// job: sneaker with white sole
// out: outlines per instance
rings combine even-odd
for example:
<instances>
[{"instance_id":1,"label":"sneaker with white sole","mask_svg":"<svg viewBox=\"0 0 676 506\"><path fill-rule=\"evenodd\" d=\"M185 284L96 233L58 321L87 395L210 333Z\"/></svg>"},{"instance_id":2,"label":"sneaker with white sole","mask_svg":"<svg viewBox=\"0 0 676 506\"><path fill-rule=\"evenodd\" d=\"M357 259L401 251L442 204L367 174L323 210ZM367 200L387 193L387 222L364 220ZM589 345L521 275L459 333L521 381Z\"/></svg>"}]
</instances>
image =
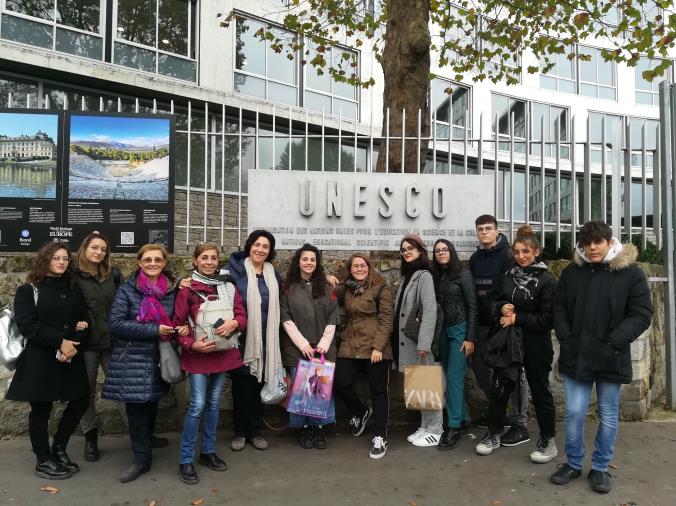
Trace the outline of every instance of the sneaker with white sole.
<instances>
[{"instance_id":1,"label":"sneaker with white sole","mask_svg":"<svg viewBox=\"0 0 676 506\"><path fill-rule=\"evenodd\" d=\"M426 432L422 427L418 427L415 432L407 436L407 441L412 443L415 440L419 437L425 432Z\"/></svg>"},{"instance_id":2,"label":"sneaker with white sole","mask_svg":"<svg viewBox=\"0 0 676 506\"><path fill-rule=\"evenodd\" d=\"M475 450L477 454L486 456L491 454L495 450L497 450L500 446L500 435L487 432L484 436L480 443L476 446Z\"/></svg>"},{"instance_id":3,"label":"sneaker with white sole","mask_svg":"<svg viewBox=\"0 0 676 506\"><path fill-rule=\"evenodd\" d=\"M365 429L367 421L368 421L372 414L372 409L369 405L361 417L357 416L353 416L349 423L352 429L351 430L353 436L357 437L361 436Z\"/></svg>"},{"instance_id":4,"label":"sneaker with white sole","mask_svg":"<svg viewBox=\"0 0 676 506\"><path fill-rule=\"evenodd\" d=\"M530 456L531 461L535 463L548 463L558 455L558 450L556 446L554 438L548 438L542 437L537 441L536 450L531 453Z\"/></svg>"},{"instance_id":5,"label":"sneaker with white sole","mask_svg":"<svg viewBox=\"0 0 676 506\"><path fill-rule=\"evenodd\" d=\"M386 439L381 436L375 436L372 440L373 445L371 449L369 454L369 458L374 459L380 459L384 456L386 452L388 447L388 443Z\"/></svg>"},{"instance_id":6,"label":"sneaker with white sole","mask_svg":"<svg viewBox=\"0 0 676 506\"><path fill-rule=\"evenodd\" d=\"M417 447L427 447L438 446L439 441L442 434L435 434L425 431L416 439L411 443Z\"/></svg>"}]
</instances>

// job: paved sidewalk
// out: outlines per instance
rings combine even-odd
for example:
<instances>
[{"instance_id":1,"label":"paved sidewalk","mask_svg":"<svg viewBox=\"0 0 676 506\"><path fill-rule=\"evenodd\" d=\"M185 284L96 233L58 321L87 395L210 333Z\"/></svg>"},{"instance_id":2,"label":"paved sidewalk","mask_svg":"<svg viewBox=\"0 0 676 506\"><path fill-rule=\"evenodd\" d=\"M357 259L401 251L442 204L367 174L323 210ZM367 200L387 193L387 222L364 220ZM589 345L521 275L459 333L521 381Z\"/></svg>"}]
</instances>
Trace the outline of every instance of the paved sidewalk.
<instances>
[{"instance_id":1,"label":"paved sidewalk","mask_svg":"<svg viewBox=\"0 0 676 506\"><path fill-rule=\"evenodd\" d=\"M562 426L557 438L560 454L554 462L544 465L532 464L527 457L535 446L536 432L531 442L515 448L501 448L491 456L481 457L474 453L474 447L484 431L473 428L456 449L444 453L432 448L414 448L404 440L407 433L401 429L391 434L391 447L381 461L368 460L369 438L353 438L350 434L331 435L326 451L300 449L290 431L269 435L271 450L262 453L249 446L242 452L234 453L228 447L230 433L219 433L219 453L229 465L229 471L218 473L197 465L201 482L193 486L184 485L177 477L178 433L169 434L170 446L155 451L152 471L130 484L119 484L118 474L131 460L128 438L124 437L103 437L100 442L102 457L96 464L82 461L83 437L74 437L69 449L70 454L81 466L81 472L69 480L47 482L33 475L34 460L28 439L1 441L0 505L80 505L143 506L155 501L158 506L187 505L201 497L204 505L392 505L413 506L446 505L514 506L528 505L613 506L617 505L668 506L676 503L676 422L621 423L616 455L611 472L616 480L611 494L602 495L592 492L586 479L589 457L582 477L565 487L551 485L547 479L557 463L563 461ZM60 488L56 495L39 490L46 485ZM593 431L587 431L588 449L592 444Z\"/></svg>"}]
</instances>

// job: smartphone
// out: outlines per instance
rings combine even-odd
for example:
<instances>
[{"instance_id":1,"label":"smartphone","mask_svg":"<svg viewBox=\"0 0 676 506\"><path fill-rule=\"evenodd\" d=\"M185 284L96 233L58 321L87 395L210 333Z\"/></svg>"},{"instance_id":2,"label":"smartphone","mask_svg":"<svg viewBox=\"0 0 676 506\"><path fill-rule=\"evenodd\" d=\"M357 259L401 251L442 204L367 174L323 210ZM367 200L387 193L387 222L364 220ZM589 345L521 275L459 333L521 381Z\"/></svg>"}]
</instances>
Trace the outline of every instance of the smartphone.
<instances>
[{"instance_id":1,"label":"smartphone","mask_svg":"<svg viewBox=\"0 0 676 506\"><path fill-rule=\"evenodd\" d=\"M214 328L218 328L224 324L226 322L221 318L220 318L214 322L213 326Z\"/></svg>"},{"instance_id":2,"label":"smartphone","mask_svg":"<svg viewBox=\"0 0 676 506\"><path fill-rule=\"evenodd\" d=\"M61 357L62 355L59 349L58 351L57 349L56 354L56 358L58 361ZM72 359L70 358L66 360L65 363L71 363Z\"/></svg>"}]
</instances>

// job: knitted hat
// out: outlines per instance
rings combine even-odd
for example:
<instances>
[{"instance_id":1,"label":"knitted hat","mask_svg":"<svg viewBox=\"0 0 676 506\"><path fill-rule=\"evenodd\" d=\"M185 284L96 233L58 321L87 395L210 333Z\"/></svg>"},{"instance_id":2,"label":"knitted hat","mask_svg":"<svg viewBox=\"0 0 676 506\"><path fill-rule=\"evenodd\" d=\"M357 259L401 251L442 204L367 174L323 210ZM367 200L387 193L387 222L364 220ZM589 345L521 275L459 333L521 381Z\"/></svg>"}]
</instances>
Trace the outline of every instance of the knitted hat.
<instances>
[{"instance_id":1,"label":"knitted hat","mask_svg":"<svg viewBox=\"0 0 676 506\"><path fill-rule=\"evenodd\" d=\"M410 244L415 246L423 252L427 253L427 248L425 243L423 239L419 235L415 234L408 234L404 236L401 242L403 243L405 241Z\"/></svg>"}]
</instances>

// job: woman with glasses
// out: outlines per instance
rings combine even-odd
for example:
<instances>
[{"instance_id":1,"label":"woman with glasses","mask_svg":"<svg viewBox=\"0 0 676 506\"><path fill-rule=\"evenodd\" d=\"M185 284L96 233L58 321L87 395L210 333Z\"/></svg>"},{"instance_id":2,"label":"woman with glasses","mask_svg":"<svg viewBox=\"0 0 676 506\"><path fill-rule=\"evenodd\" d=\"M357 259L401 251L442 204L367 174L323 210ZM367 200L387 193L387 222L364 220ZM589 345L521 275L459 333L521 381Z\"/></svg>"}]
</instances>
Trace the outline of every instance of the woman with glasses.
<instances>
[{"instance_id":1,"label":"woman with glasses","mask_svg":"<svg viewBox=\"0 0 676 506\"><path fill-rule=\"evenodd\" d=\"M99 460L98 435L96 416L96 389L99 366L106 374L111 352L111 333L108 321L113 299L122 279L120 271L116 268L111 266L109 242L103 234L93 231L84 238L76 254L73 267L74 279L83 296L87 309L88 318L91 324L89 340L80 346L86 366L91 394L89 406L80 422L85 439L84 459L91 462Z\"/></svg>"},{"instance_id":2,"label":"woman with glasses","mask_svg":"<svg viewBox=\"0 0 676 506\"><path fill-rule=\"evenodd\" d=\"M438 450L449 450L455 447L459 441L461 427L469 420L464 397L464 381L467 361L474 351L474 344L478 313L478 305L473 277L460 261L455 248L449 240L440 239L434 244L432 270L437 301L443 312L443 329L440 339L441 360L446 378L446 408L447 420L438 446Z\"/></svg>"},{"instance_id":3,"label":"woman with glasses","mask_svg":"<svg viewBox=\"0 0 676 506\"><path fill-rule=\"evenodd\" d=\"M393 339L393 352L400 371L407 365L436 362L431 352L437 316L437 306L433 280L430 270L430 265L425 244L420 236L413 234L409 234L403 238L400 244L400 252L402 259L400 268L401 283L395 299L395 315ZM443 414L441 409L421 411L421 423L419 428L406 439L415 446L424 447L437 446L443 431ZM405 329L409 320L418 316L412 313L418 307L423 309L416 341L407 335Z\"/></svg>"},{"instance_id":4,"label":"woman with glasses","mask_svg":"<svg viewBox=\"0 0 676 506\"><path fill-rule=\"evenodd\" d=\"M67 479L80 470L79 466L70 460L66 452L67 444L89 403L89 385L83 356L77 347L87 339L89 326L86 320L86 309L79 291L74 286L70 267L70 254L67 244L53 242L45 245L37 253L27 278L27 283L17 289L14 301L15 320L20 331L26 340L26 345L17 362L16 370L6 395L7 400L30 402L29 427L29 437L37 460L35 472L39 477L47 479ZM54 401L67 403L60 420L50 449L48 427Z\"/></svg>"},{"instance_id":5,"label":"woman with glasses","mask_svg":"<svg viewBox=\"0 0 676 506\"><path fill-rule=\"evenodd\" d=\"M123 484L132 481L150 470L152 458L152 433L155 423L159 400L169 391L169 385L162 380L159 365L159 338L175 335L184 336L188 334L188 326L174 327L172 320L175 292L175 278L167 269L168 254L164 246L157 244L147 244L138 249L137 256L139 268L117 291L111 308L110 323L113 339L111 358L102 396L107 399L125 402L131 443L134 456L132 464L118 477Z\"/></svg>"}]
</instances>

